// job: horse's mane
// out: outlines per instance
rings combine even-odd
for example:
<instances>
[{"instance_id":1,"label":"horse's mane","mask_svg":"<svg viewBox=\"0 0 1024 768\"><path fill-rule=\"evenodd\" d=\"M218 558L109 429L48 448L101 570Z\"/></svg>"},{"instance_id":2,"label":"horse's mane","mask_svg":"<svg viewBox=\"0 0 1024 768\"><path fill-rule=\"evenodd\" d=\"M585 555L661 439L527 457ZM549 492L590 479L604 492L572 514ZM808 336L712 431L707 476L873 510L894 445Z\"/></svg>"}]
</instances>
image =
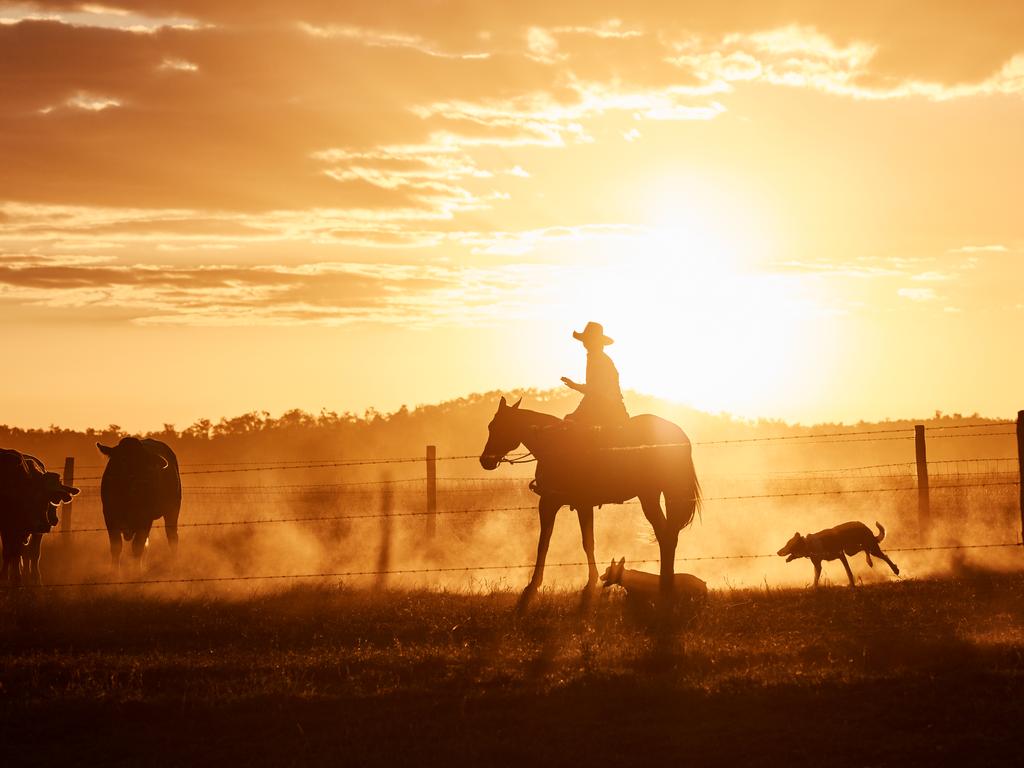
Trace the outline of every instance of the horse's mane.
<instances>
[{"instance_id":1,"label":"horse's mane","mask_svg":"<svg viewBox=\"0 0 1024 768\"><path fill-rule=\"evenodd\" d=\"M521 408L517 408L516 410L520 417L532 424L539 426L547 426L562 423L563 419L557 416L529 409Z\"/></svg>"}]
</instances>

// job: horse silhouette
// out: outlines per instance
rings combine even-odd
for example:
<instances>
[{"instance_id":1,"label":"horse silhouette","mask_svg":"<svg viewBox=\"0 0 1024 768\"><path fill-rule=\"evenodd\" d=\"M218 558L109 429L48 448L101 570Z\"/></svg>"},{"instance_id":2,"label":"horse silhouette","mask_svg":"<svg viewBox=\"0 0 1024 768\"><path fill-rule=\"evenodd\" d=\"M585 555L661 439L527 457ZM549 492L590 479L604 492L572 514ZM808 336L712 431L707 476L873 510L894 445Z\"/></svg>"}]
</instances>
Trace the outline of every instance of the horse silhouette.
<instances>
[{"instance_id":1,"label":"horse silhouette","mask_svg":"<svg viewBox=\"0 0 1024 768\"><path fill-rule=\"evenodd\" d=\"M524 607L542 584L544 566L556 514L566 504L577 511L589 570L587 590L597 587L598 575L594 550L593 507L638 498L660 546L660 587L666 597L672 593L675 553L680 530L689 525L700 505L700 488L692 460L690 442L681 427L650 414L634 415L623 428L603 429L570 424L554 416L520 408L521 400L510 406L503 396L488 429L490 434L479 460L485 470L495 470L507 454L523 444L537 460L535 479L531 486L539 495L540 532L534 573L519 602ZM664 493L665 511L660 501Z\"/></svg>"}]
</instances>

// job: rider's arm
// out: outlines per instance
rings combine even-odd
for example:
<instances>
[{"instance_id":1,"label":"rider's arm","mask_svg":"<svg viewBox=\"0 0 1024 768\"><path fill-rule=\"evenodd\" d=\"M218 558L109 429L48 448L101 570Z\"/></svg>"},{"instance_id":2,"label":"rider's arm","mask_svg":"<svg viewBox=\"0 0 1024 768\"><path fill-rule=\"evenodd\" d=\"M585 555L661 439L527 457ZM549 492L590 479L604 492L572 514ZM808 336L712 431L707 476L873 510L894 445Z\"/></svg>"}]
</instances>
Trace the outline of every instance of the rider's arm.
<instances>
[{"instance_id":1,"label":"rider's arm","mask_svg":"<svg viewBox=\"0 0 1024 768\"><path fill-rule=\"evenodd\" d=\"M574 381L567 377L561 377L561 381L568 387L582 394L586 394L587 389L586 385L578 383Z\"/></svg>"}]
</instances>

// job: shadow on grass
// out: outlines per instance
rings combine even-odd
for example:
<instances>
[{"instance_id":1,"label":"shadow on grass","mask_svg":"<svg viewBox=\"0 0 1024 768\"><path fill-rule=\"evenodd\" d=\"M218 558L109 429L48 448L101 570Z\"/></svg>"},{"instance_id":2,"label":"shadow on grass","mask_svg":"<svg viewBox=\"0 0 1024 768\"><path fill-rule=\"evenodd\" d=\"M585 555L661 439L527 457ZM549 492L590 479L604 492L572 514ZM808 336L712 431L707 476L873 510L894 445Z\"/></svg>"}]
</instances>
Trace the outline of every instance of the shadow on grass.
<instances>
[{"instance_id":1,"label":"shadow on grass","mask_svg":"<svg viewBox=\"0 0 1024 768\"><path fill-rule=\"evenodd\" d=\"M1024 710L1019 677L950 670L939 675L841 684L727 688L711 694L625 677L577 682L539 695L504 689L447 687L430 694L395 691L386 695L318 700L276 697L211 706L140 703L52 703L39 707L4 706L0 734L12 765L57 764L252 765L329 764L390 765L414 762L419 766L575 764L603 765L653 760L692 765L820 765L825 754L828 766L962 763L973 765L1016 765L1016 735Z\"/></svg>"}]
</instances>

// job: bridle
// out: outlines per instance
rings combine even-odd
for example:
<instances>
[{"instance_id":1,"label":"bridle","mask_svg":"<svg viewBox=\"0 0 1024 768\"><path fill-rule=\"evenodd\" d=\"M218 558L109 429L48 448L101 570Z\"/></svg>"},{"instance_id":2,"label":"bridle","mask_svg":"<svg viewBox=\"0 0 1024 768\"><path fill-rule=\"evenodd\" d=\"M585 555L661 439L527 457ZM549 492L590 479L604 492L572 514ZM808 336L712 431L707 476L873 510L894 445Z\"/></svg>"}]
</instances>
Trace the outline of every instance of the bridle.
<instances>
[{"instance_id":1,"label":"bridle","mask_svg":"<svg viewBox=\"0 0 1024 768\"><path fill-rule=\"evenodd\" d=\"M529 463L537 461L536 457L529 451L517 456L510 457L501 457L498 461L499 464L503 463L507 463L511 465Z\"/></svg>"}]
</instances>

